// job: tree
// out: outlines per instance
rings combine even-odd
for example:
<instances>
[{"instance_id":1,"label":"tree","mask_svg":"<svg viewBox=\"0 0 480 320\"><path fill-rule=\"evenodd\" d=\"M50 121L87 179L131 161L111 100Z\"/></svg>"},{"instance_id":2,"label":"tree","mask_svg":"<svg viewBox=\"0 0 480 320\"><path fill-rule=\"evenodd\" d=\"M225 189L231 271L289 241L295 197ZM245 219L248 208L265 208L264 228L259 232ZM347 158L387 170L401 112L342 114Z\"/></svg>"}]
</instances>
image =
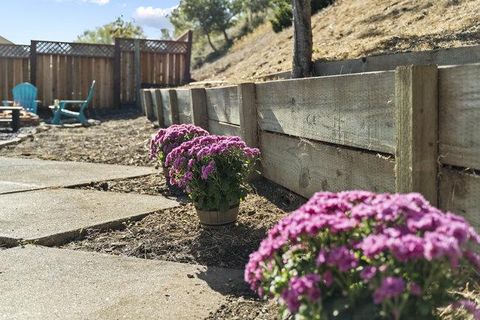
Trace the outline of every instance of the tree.
<instances>
[{"instance_id":1,"label":"tree","mask_svg":"<svg viewBox=\"0 0 480 320\"><path fill-rule=\"evenodd\" d=\"M312 49L312 39L311 16L311 0L293 0L293 11L294 41L292 75L293 78L298 78L313 76Z\"/></svg>"},{"instance_id":2,"label":"tree","mask_svg":"<svg viewBox=\"0 0 480 320\"><path fill-rule=\"evenodd\" d=\"M125 21L121 16L114 21L97 28L93 30L87 30L77 37L76 42L87 43L109 44L113 44L115 38L145 38L145 35L143 31L142 27L130 21Z\"/></svg>"},{"instance_id":3,"label":"tree","mask_svg":"<svg viewBox=\"0 0 480 320\"><path fill-rule=\"evenodd\" d=\"M170 20L175 27L176 30L181 29L185 30L187 26L193 27L193 29L200 30L207 38L209 44L214 51L218 51L214 45L211 38L212 34L216 32L222 33L227 43L231 41L227 33L227 29L233 24L232 18L238 13L235 1L223 0L181 0L179 6L174 10L170 16Z\"/></svg>"},{"instance_id":4,"label":"tree","mask_svg":"<svg viewBox=\"0 0 480 320\"><path fill-rule=\"evenodd\" d=\"M169 29L165 28L163 28L160 30L161 34L161 39L164 40L172 40L172 37L171 37Z\"/></svg>"},{"instance_id":5,"label":"tree","mask_svg":"<svg viewBox=\"0 0 480 320\"><path fill-rule=\"evenodd\" d=\"M279 32L288 27L292 26L293 11L292 6L292 0L271 0L270 6L272 9L272 15L270 19L274 32ZM335 0L311 0L312 14L327 7L335 2Z\"/></svg>"}]
</instances>

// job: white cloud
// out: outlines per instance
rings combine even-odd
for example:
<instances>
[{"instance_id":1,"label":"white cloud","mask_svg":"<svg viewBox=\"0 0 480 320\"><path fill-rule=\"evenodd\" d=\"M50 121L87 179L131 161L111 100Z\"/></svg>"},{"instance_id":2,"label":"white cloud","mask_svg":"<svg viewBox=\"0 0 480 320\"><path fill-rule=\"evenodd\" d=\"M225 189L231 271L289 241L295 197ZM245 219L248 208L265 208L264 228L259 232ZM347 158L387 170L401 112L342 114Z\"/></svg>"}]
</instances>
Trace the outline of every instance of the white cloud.
<instances>
[{"instance_id":1,"label":"white cloud","mask_svg":"<svg viewBox=\"0 0 480 320\"><path fill-rule=\"evenodd\" d=\"M172 29L172 25L169 20L168 15L177 7L167 8L155 8L150 6L146 7L141 6L137 8L135 12L134 17L139 24L151 27L160 29L165 28Z\"/></svg>"}]
</instances>

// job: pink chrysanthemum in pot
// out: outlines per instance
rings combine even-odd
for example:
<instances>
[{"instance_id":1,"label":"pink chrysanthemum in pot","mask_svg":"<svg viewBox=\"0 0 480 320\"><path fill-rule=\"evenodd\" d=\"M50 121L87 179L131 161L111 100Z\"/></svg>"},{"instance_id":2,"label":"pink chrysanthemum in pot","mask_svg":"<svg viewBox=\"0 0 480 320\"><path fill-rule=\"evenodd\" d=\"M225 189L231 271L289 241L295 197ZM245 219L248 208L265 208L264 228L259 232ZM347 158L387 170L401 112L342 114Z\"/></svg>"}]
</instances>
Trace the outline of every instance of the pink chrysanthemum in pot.
<instances>
[{"instance_id":1,"label":"pink chrysanthemum in pot","mask_svg":"<svg viewBox=\"0 0 480 320\"><path fill-rule=\"evenodd\" d=\"M280 301L284 311L308 319L332 319L335 314L341 318L355 318L363 315L370 319L388 318L392 319L437 318L436 309L452 302L451 291L465 285L470 270L479 270L480 258L475 251L480 241L480 237L464 218L450 213L445 213L432 206L420 194L378 194L360 191L335 193L324 192L315 194L306 204L282 220L270 230L257 251L251 254L245 273L245 279L259 295L266 298L273 297Z\"/></svg>"},{"instance_id":2,"label":"pink chrysanthemum in pot","mask_svg":"<svg viewBox=\"0 0 480 320\"><path fill-rule=\"evenodd\" d=\"M166 158L166 164L169 168L170 183L184 189L188 194L197 209L203 212L217 212L217 216L225 216L230 209L237 208L237 214L239 202L246 196L246 181L253 169L260 153L258 149L249 147L239 137L210 135L196 138L186 142L173 150ZM204 221L204 224L220 224L234 221L221 220L212 222ZM231 220L236 219L236 215L233 211Z\"/></svg>"}]
</instances>

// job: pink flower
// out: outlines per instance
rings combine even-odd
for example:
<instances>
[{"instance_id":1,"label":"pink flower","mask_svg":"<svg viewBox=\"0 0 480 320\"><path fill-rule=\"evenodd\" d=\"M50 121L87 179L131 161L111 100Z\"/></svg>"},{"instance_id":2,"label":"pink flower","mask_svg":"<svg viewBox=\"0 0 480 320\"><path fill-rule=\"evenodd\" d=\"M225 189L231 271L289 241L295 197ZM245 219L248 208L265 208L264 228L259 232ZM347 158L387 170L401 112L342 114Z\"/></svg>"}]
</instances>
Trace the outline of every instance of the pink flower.
<instances>
[{"instance_id":1,"label":"pink flower","mask_svg":"<svg viewBox=\"0 0 480 320\"><path fill-rule=\"evenodd\" d=\"M382 282L379 288L376 289L373 296L375 304L380 304L385 300L393 298L401 294L405 289L405 283L403 279L396 277L386 277Z\"/></svg>"},{"instance_id":2,"label":"pink flower","mask_svg":"<svg viewBox=\"0 0 480 320\"><path fill-rule=\"evenodd\" d=\"M368 281L372 279L376 274L377 272L377 268L374 266L367 266L361 271L360 276L363 280Z\"/></svg>"}]
</instances>

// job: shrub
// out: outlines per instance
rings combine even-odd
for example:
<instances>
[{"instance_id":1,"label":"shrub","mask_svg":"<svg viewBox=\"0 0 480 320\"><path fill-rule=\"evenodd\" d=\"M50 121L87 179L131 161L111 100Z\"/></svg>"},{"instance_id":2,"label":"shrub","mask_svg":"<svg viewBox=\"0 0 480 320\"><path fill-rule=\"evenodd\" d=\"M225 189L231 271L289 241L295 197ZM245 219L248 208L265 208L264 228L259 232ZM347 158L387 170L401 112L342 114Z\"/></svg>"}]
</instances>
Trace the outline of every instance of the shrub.
<instances>
[{"instance_id":1,"label":"shrub","mask_svg":"<svg viewBox=\"0 0 480 320\"><path fill-rule=\"evenodd\" d=\"M207 131L199 127L189 124L182 124L178 125L173 125L165 129L161 129L151 138L149 155L150 159L157 159L161 165L165 168L165 161L166 157L172 150L180 145L184 142L199 136L204 136L209 134Z\"/></svg>"},{"instance_id":2,"label":"shrub","mask_svg":"<svg viewBox=\"0 0 480 320\"><path fill-rule=\"evenodd\" d=\"M186 190L195 206L202 210L226 210L230 207L238 204L246 195L245 183L259 156L259 150L255 148L249 148L239 137L210 135L208 136L198 137L184 143L170 152L166 159L166 163L170 168L170 182Z\"/></svg>"},{"instance_id":3,"label":"shrub","mask_svg":"<svg viewBox=\"0 0 480 320\"><path fill-rule=\"evenodd\" d=\"M377 194L359 191L336 193L317 193L303 206L282 220L270 230L257 251L251 254L245 272L245 279L260 296L278 298L284 311L308 319L328 319L337 316L341 319L352 319L353 314L361 318L362 313L368 319L388 318L395 319L435 318L437 308L453 302L449 291L465 284L464 276L468 274L467 270L480 268L480 258L473 250L479 243L480 237L462 217L449 213L444 213L433 207L420 194Z\"/></svg>"}]
</instances>

